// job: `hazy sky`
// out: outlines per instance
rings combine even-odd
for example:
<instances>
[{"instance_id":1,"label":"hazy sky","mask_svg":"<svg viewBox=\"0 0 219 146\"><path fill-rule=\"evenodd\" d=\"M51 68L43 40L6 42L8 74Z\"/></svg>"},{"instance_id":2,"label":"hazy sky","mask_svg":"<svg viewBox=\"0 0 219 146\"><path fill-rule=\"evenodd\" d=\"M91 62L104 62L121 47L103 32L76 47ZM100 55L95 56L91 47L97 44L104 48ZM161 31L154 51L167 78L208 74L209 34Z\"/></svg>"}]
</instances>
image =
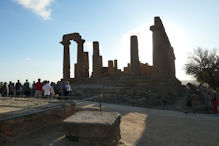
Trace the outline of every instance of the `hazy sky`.
<instances>
[{"instance_id":1,"label":"hazy sky","mask_svg":"<svg viewBox=\"0 0 219 146\"><path fill-rule=\"evenodd\" d=\"M92 41L99 41L101 47L99 52L103 57L103 65L107 67L107 60L118 59L118 67L121 69L130 62L130 35L136 34L138 37L140 62L152 64L152 32L148 29L154 22L154 16L160 16L165 28L170 41L174 49L176 58L176 75L178 79L183 80L191 79L191 77L185 75L183 68L188 56L192 53L193 49L199 47L212 49L213 48L219 48L219 0L136 0L0 0L0 67L0 81L15 81L19 78L23 83L26 78L32 81L38 78L45 79L52 81L58 81L62 76L63 47L60 43L63 34L77 32L81 34L82 38L86 40L85 51L89 51L90 66L92 57ZM73 64L76 63L76 43L72 41L70 53L71 57L71 75L73 78Z\"/></svg>"}]
</instances>

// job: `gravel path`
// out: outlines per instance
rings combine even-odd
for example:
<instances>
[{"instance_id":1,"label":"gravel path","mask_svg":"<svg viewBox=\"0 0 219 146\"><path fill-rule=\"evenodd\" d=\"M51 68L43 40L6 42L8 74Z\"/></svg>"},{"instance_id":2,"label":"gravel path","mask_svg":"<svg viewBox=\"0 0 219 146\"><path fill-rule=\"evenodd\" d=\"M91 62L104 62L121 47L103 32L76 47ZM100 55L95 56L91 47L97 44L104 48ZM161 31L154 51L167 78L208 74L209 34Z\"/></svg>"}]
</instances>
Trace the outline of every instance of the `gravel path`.
<instances>
[{"instance_id":1,"label":"gravel path","mask_svg":"<svg viewBox=\"0 0 219 146\"><path fill-rule=\"evenodd\" d=\"M212 115L208 114L194 114L192 113L186 114L182 112L164 110L143 108L126 106L121 105L109 104L104 103L103 111L116 111L122 114L121 130L122 140L128 145L133 146L137 145L138 146L214 146L219 145L219 116ZM95 109L99 105L87 102L79 104L81 109Z\"/></svg>"}]
</instances>

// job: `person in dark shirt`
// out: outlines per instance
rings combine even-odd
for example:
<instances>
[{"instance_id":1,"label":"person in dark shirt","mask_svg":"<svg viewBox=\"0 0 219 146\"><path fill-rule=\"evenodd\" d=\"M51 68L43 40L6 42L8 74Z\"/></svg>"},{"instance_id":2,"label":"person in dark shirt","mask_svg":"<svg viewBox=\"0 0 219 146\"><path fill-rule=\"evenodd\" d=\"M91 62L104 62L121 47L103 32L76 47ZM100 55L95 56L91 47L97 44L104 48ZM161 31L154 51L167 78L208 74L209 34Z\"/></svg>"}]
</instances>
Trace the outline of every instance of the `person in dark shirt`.
<instances>
[{"instance_id":1,"label":"person in dark shirt","mask_svg":"<svg viewBox=\"0 0 219 146\"><path fill-rule=\"evenodd\" d=\"M27 79L23 86L23 90L25 97L29 97L30 95L30 86L28 81Z\"/></svg>"},{"instance_id":2,"label":"person in dark shirt","mask_svg":"<svg viewBox=\"0 0 219 146\"><path fill-rule=\"evenodd\" d=\"M13 84L10 80L8 87L9 87L9 96L12 97L13 97L15 92L15 88L14 83Z\"/></svg>"},{"instance_id":3,"label":"person in dark shirt","mask_svg":"<svg viewBox=\"0 0 219 146\"><path fill-rule=\"evenodd\" d=\"M16 91L16 95L18 98L21 94L22 90L22 86L19 80L18 80L15 86Z\"/></svg>"}]
</instances>

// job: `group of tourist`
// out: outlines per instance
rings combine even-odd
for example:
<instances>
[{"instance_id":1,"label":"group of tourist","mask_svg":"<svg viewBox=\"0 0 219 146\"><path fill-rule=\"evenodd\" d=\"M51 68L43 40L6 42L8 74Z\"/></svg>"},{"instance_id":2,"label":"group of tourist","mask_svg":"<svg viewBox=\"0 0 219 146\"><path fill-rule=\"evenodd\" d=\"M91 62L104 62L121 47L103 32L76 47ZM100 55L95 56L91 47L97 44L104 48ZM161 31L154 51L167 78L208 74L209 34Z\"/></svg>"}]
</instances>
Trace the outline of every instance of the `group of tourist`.
<instances>
[{"instance_id":1,"label":"group of tourist","mask_svg":"<svg viewBox=\"0 0 219 146\"><path fill-rule=\"evenodd\" d=\"M185 113L189 113L187 112L192 111L194 114L195 112L195 110L193 110L192 106L199 101L200 102L202 102L202 104L209 105L210 103L213 107L213 110L214 114L218 114L218 112L219 112L217 108L219 101L219 97L217 91L201 85L196 86L189 83L186 86L186 90L185 94L186 100L186 108L187 106Z\"/></svg>"},{"instance_id":2,"label":"group of tourist","mask_svg":"<svg viewBox=\"0 0 219 146\"><path fill-rule=\"evenodd\" d=\"M65 82L64 80L58 81L57 83L46 81L41 82L41 79L37 79L39 80L36 82L34 80L31 86L27 79L26 82L22 85L19 80L15 83L14 83L10 81L9 84L6 82L0 82L0 96L11 97L35 97L37 98L42 97L46 97L65 96L69 96L72 90L70 85L69 82Z\"/></svg>"}]
</instances>

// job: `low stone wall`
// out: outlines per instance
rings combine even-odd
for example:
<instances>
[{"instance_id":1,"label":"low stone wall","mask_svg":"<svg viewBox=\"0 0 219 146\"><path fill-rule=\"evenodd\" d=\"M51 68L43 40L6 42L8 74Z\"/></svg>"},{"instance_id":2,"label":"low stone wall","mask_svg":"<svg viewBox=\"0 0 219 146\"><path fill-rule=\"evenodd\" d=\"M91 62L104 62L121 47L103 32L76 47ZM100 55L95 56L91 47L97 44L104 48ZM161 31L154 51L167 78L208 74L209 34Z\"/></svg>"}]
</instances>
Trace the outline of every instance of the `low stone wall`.
<instances>
[{"instance_id":1,"label":"low stone wall","mask_svg":"<svg viewBox=\"0 0 219 146\"><path fill-rule=\"evenodd\" d=\"M0 145L5 143L8 141L12 141L16 138L22 137L29 134L34 131L45 127L49 125L60 123L66 118L70 116L75 113L75 103L54 103L53 105L49 105L49 106L44 105L43 107L39 107L34 111L26 113L24 112L20 114L7 117L3 118L0 119Z\"/></svg>"}]
</instances>

